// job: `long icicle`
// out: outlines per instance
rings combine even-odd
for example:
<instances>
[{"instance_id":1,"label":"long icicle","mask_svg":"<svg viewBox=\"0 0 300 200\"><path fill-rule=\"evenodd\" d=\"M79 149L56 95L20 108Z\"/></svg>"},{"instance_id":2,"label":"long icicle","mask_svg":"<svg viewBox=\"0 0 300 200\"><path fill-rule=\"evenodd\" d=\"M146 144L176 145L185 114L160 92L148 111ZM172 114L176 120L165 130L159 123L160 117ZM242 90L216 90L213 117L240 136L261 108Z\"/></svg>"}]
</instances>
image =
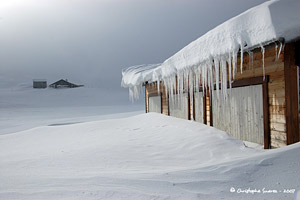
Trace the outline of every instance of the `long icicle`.
<instances>
[{"instance_id":1,"label":"long icicle","mask_svg":"<svg viewBox=\"0 0 300 200\"><path fill-rule=\"evenodd\" d=\"M219 68L220 70L219 65L219 60L216 58L214 58L215 73L216 77L216 89L217 97L219 100Z\"/></svg>"},{"instance_id":2,"label":"long icicle","mask_svg":"<svg viewBox=\"0 0 300 200\"><path fill-rule=\"evenodd\" d=\"M263 80L265 80L265 65L264 60L265 52L265 48L261 45L262 58L263 68Z\"/></svg>"},{"instance_id":3,"label":"long icicle","mask_svg":"<svg viewBox=\"0 0 300 200\"><path fill-rule=\"evenodd\" d=\"M228 66L228 72L229 78L228 76L229 81L228 79L230 89L230 93L231 93L232 83L232 68L231 70L232 62L231 64L232 60L231 61L232 58L231 53L229 53L228 62L227 60Z\"/></svg>"},{"instance_id":4,"label":"long icicle","mask_svg":"<svg viewBox=\"0 0 300 200\"><path fill-rule=\"evenodd\" d=\"M240 58L240 69L242 74L243 68L243 45L241 42L240 48L241 50L240 55L241 53Z\"/></svg>"}]
</instances>

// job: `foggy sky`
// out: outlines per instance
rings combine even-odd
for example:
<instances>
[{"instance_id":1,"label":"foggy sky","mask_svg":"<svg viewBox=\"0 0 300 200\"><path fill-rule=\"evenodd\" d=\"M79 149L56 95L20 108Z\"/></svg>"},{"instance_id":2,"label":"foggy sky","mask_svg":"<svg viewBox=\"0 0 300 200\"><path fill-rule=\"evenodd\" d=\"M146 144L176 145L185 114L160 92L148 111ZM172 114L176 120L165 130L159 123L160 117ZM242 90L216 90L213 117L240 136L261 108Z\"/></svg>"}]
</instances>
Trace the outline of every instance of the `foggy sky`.
<instances>
[{"instance_id":1,"label":"foggy sky","mask_svg":"<svg viewBox=\"0 0 300 200\"><path fill-rule=\"evenodd\" d=\"M18 81L25 81L37 78L45 78L51 82L65 77L77 83L116 90L120 90L121 74L122 69L134 65L142 64L161 63L188 44L216 26L248 9L265 1L266 0L0 0L0 77L9 77Z\"/></svg>"}]
</instances>

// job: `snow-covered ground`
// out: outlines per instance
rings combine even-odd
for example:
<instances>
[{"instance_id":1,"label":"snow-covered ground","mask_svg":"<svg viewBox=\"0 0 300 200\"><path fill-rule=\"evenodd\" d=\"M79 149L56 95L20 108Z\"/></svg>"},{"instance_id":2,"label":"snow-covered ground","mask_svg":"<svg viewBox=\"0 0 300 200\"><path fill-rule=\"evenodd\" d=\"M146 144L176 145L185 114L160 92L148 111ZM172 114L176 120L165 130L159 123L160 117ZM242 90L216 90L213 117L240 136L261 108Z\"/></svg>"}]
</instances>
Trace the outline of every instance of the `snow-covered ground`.
<instances>
[{"instance_id":1,"label":"snow-covered ground","mask_svg":"<svg viewBox=\"0 0 300 200\"><path fill-rule=\"evenodd\" d=\"M44 126L16 133L0 135L0 199L146 199L293 199L296 194L284 193L291 192L300 188L300 160L300 143L279 149L266 151L248 148L240 141L229 137L226 133L205 125L189 121L152 113L148 113L120 119L113 119L76 124L53 126ZM261 192L253 194L237 193L246 190L253 193L255 189ZM262 193L266 191L272 190L273 193ZM279 193L274 193L275 189Z\"/></svg>"}]
</instances>

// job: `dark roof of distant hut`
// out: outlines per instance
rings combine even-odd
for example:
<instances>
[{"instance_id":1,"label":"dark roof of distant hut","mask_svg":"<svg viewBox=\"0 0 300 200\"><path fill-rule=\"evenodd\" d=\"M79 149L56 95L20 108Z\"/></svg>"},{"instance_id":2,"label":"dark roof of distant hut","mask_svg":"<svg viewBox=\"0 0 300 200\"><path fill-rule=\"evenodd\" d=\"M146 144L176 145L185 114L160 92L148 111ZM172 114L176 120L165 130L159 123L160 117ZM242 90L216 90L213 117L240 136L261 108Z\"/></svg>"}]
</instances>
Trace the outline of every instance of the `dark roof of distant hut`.
<instances>
[{"instance_id":1,"label":"dark roof of distant hut","mask_svg":"<svg viewBox=\"0 0 300 200\"><path fill-rule=\"evenodd\" d=\"M61 79L61 80L58 81L49 85L49 87L56 88L72 88L81 87L84 85L78 85L71 83L66 80Z\"/></svg>"}]
</instances>

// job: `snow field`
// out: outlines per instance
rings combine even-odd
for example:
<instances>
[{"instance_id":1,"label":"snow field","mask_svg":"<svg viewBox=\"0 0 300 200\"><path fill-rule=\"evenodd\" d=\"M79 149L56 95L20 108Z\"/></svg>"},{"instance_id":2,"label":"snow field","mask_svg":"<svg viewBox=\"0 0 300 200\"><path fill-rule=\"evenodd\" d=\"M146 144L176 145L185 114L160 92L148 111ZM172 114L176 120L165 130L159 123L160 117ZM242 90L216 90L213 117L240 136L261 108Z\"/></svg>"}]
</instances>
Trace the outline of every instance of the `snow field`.
<instances>
[{"instance_id":1,"label":"snow field","mask_svg":"<svg viewBox=\"0 0 300 200\"><path fill-rule=\"evenodd\" d=\"M0 136L0 199L145 199L254 199L275 199L292 198L294 194L257 194L253 195L232 193L228 190L232 187L281 189L286 188L296 189L300 187L299 180L300 164L299 159L295 159L300 155L299 144L279 149L267 151L248 148L240 141L232 138L225 133L214 128L198 123L153 113L148 113L120 119L113 119L75 124L56 126L44 126L16 133Z\"/></svg>"}]
</instances>

